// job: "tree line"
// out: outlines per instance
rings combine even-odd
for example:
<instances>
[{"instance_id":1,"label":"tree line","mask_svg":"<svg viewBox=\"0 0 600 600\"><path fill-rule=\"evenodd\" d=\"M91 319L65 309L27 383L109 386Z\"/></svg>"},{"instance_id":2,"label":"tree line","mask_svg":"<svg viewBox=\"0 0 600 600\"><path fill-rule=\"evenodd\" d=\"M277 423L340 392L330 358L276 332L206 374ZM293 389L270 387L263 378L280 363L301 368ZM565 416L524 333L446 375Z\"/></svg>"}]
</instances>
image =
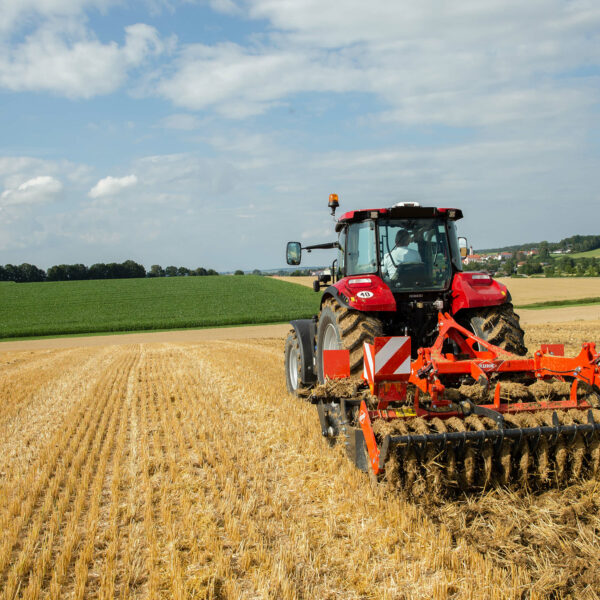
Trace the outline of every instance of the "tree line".
<instances>
[{"instance_id":1,"label":"tree line","mask_svg":"<svg viewBox=\"0 0 600 600\"><path fill-rule=\"evenodd\" d=\"M0 267L0 281L12 281L18 283L52 281L62 281L106 279L141 278L148 277L206 276L219 274L216 270L200 267L196 269L189 269L185 267L168 266L164 269L159 265L152 265L148 272L143 265L131 260L127 260L122 263L96 263L88 267L82 264L64 264L52 266L46 271L28 263L17 265L7 264Z\"/></svg>"}]
</instances>

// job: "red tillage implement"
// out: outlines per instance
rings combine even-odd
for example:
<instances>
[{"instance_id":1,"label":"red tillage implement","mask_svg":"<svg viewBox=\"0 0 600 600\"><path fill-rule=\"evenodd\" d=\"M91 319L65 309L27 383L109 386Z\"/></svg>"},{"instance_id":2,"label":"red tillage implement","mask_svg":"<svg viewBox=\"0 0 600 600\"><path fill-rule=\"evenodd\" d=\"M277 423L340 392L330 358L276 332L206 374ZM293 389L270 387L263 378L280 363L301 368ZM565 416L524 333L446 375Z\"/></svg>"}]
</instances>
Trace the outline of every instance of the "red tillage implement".
<instances>
[{"instance_id":1,"label":"red tillage implement","mask_svg":"<svg viewBox=\"0 0 600 600\"><path fill-rule=\"evenodd\" d=\"M364 344L364 379L369 387L369 393L357 387L354 397L341 398L342 432L348 436L350 453L359 467L371 470L377 477L385 472L388 460L393 457L394 480L412 484L420 477L434 479L452 487L468 488L488 485L495 480L508 484L512 472L523 485L545 485L581 476L586 470L596 474L600 467L598 392L600 388L600 357L593 343L585 343L578 357L563 357L559 345L537 351L532 358L524 358L510 353L485 341L458 324L449 314L439 313L439 335L431 347L420 348L416 360L410 361L410 337L376 337L373 344ZM329 360L334 359L339 372L343 351L328 351L325 361L326 373ZM320 408L321 423L336 416ZM574 456L566 457L565 447L575 446ZM357 419L352 419L352 405L358 412Z\"/></svg>"}]
</instances>

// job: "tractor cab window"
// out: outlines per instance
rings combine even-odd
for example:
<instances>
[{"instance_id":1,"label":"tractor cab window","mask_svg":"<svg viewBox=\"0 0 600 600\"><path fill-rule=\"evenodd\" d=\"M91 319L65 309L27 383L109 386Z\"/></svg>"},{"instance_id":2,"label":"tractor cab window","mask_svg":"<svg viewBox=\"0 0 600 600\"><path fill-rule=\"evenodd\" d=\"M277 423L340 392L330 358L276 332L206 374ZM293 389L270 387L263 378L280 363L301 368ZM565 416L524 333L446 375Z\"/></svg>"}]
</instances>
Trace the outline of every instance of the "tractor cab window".
<instances>
[{"instance_id":1,"label":"tractor cab window","mask_svg":"<svg viewBox=\"0 0 600 600\"><path fill-rule=\"evenodd\" d=\"M339 279L344 276L345 270L345 259L346 237L346 231L345 229L340 232L338 239L338 243L339 247L337 265L337 275L336 279Z\"/></svg>"},{"instance_id":2,"label":"tractor cab window","mask_svg":"<svg viewBox=\"0 0 600 600\"><path fill-rule=\"evenodd\" d=\"M375 225L373 221L365 221L358 223L353 223L348 228L346 238L346 274L351 275L377 272L377 256L375 230Z\"/></svg>"},{"instance_id":3,"label":"tractor cab window","mask_svg":"<svg viewBox=\"0 0 600 600\"><path fill-rule=\"evenodd\" d=\"M380 219L379 224L379 246L382 277L392 290L398 292L420 290L434 290L445 289L449 284L452 273L445 220L421 218L423 219Z\"/></svg>"},{"instance_id":4,"label":"tractor cab window","mask_svg":"<svg viewBox=\"0 0 600 600\"><path fill-rule=\"evenodd\" d=\"M452 261L456 270L463 271L462 260L460 256L460 252L457 232L456 229L456 225L454 221L448 221L449 240L451 248L451 253Z\"/></svg>"}]
</instances>

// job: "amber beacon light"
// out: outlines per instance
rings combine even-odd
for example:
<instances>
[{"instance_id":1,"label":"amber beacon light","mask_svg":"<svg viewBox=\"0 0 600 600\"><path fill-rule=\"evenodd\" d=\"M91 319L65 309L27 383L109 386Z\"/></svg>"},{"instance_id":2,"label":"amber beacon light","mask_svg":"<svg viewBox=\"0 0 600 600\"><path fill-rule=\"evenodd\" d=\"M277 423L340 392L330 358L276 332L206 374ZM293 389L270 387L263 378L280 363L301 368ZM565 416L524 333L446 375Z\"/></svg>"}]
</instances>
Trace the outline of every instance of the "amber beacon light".
<instances>
[{"instance_id":1,"label":"amber beacon light","mask_svg":"<svg viewBox=\"0 0 600 600\"><path fill-rule=\"evenodd\" d=\"M331 215L335 215L336 210L339 205L338 196L337 194L330 194L329 196L329 200L328 205L331 210Z\"/></svg>"}]
</instances>

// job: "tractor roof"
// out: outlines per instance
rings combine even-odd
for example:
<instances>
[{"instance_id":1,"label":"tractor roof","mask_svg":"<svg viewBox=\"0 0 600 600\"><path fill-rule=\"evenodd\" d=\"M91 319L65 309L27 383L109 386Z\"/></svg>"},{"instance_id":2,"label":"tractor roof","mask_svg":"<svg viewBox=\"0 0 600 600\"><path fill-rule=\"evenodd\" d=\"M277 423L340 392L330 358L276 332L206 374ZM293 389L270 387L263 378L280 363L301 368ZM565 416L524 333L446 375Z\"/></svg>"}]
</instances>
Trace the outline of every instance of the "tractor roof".
<instances>
[{"instance_id":1,"label":"tractor roof","mask_svg":"<svg viewBox=\"0 0 600 600\"><path fill-rule=\"evenodd\" d=\"M339 218L335 228L339 232L344 224L363 221L369 219L384 217L391 218L442 218L450 220L457 220L463 217L461 209L449 208L423 207L422 206L397 206L386 208L364 209L346 212Z\"/></svg>"}]
</instances>

